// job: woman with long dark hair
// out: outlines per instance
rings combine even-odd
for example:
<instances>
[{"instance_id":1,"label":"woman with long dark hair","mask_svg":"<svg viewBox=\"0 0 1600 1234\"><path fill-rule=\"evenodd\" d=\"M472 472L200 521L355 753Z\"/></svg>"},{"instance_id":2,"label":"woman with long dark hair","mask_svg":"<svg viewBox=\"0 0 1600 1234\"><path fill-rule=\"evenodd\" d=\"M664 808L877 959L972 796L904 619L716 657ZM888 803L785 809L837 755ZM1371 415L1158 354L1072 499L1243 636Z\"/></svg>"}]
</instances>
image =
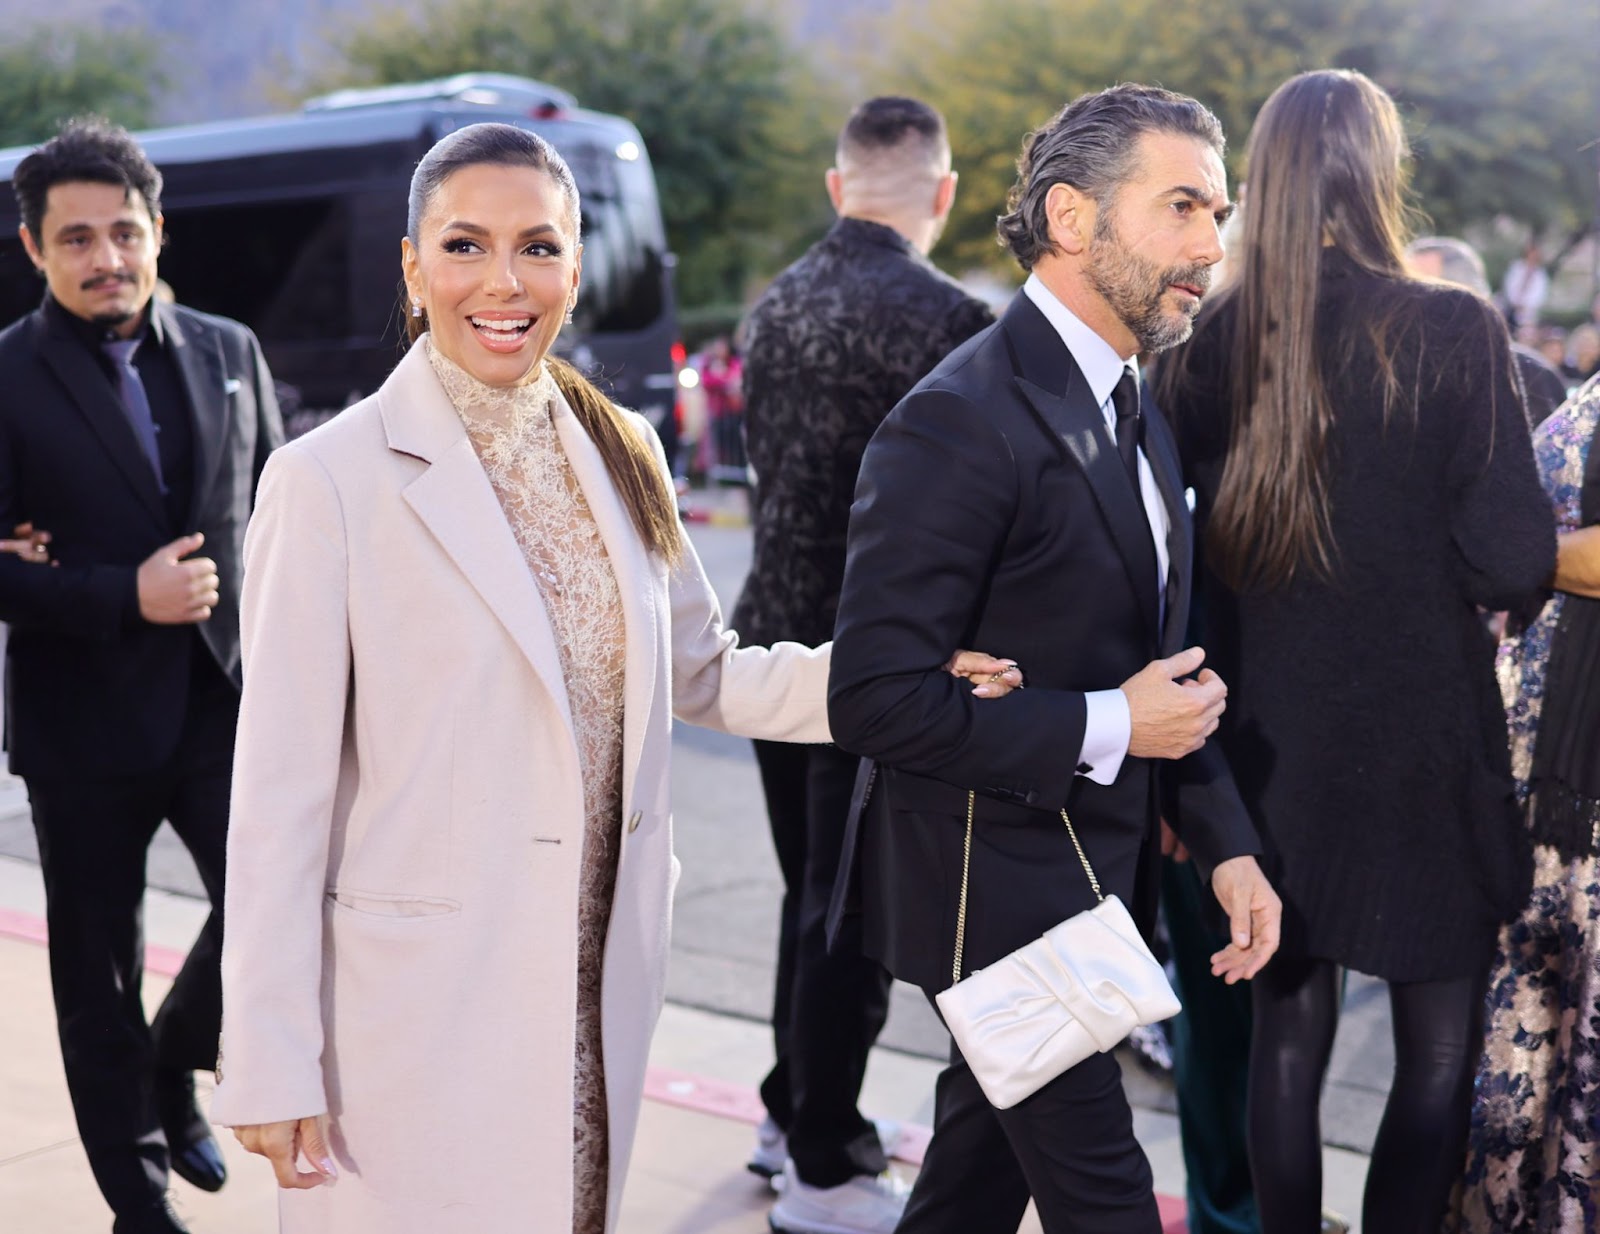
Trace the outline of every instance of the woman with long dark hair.
<instances>
[{"instance_id":1,"label":"woman with long dark hair","mask_svg":"<svg viewBox=\"0 0 1600 1234\"><path fill-rule=\"evenodd\" d=\"M1264 1234L1308 1234L1318 1229L1321 1194L1319 1097L1338 1017L1341 967L1384 978L1392 996L1397 1072L1370 1164L1363 1218L1365 1234L1419 1234L1437 1229L1459 1167L1481 1027L1482 998L1498 921L1521 906L1529 873L1515 823L1504 726L1482 610L1507 608L1545 583L1554 562L1554 525L1535 472L1509 340L1492 306L1472 293L1416 281L1404 273L1406 140L1392 99L1361 73L1323 70L1290 79L1264 104L1247 149L1249 200L1236 275L1161 378L1166 405L1174 415L1204 537L1201 642L1232 691L1220 733L1284 902L1284 944L1255 984L1248 1123L1252 1167Z\"/></svg>"}]
</instances>

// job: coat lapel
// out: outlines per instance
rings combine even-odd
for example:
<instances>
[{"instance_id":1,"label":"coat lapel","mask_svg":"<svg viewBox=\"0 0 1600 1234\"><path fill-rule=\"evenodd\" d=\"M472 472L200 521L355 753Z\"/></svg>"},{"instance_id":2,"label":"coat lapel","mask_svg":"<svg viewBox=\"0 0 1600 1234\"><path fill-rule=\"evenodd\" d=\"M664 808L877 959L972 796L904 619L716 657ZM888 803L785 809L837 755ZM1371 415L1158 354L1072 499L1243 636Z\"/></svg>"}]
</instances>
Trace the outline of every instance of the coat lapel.
<instances>
[{"instance_id":1,"label":"coat lapel","mask_svg":"<svg viewBox=\"0 0 1600 1234\"><path fill-rule=\"evenodd\" d=\"M1027 296L1019 292L1002 319L1016 373L1016 386L1056 440L1082 469L1116 545L1153 638L1159 639L1158 565L1147 518L1123 468L1121 457L1086 381L1057 332Z\"/></svg>"},{"instance_id":2,"label":"coat lapel","mask_svg":"<svg viewBox=\"0 0 1600 1234\"><path fill-rule=\"evenodd\" d=\"M38 354L63 385L136 496L165 535L169 531L168 519L155 474L122 406L117 391L82 343L60 326L52 324L42 310L35 317L34 336Z\"/></svg>"},{"instance_id":3,"label":"coat lapel","mask_svg":"<svg viewBox=\"0 0 1600 1234\"><path fill-rule=\"evenodd\" d=\"M1170 656L1183 648L1187 639L1188 614L1192 596L1192 519L1185 499L1180 460L1175 439L1160 410L1147 400L1145 440L1146 455L1167 509L1169 522L1167 604L1161 642L1162 656Z\"/></svg>"},{"instance_id":4,"label":"coat lapel","mask_svg":"<svg viewBox=\"0 0 1600 1234\"><path fill-rule=\"evenodd\" d=\"M434 374L422 347L413 347L380 390L380 409L390 448L429 463L428 469L405 487L402 496L494 614L545 685L576 748L569 701L554 634L541 594L465 429Z\"/></svg>"},{"instance_id":5,"label":"coat lapel","mask_svg":"<svg viewBox=\"0 0 1600 1234\"><path fill-rule=\"evenodd\" d=\"M624 676L624 804L633 801L633 781L642 755L657 674L658 647L655 566L611 480L602 455L559 393L555 422L561 442L610 559L620 594L624 617L626 652Z\"/></svg>"},{"instance_id":6,"label":"coat lapel","mask_svg":"<svg viewBox=\"0 0 1600 1234\"><path fill-rule=\"evenodd\" d=\"M155 303L152 311L159 313L165 341L176 366L189 404L194 446L194 468L191 505L187 527L196 525L219 466L233 408L226 389L225 363L219 339L212 333L192 324L186 327L171 309Z\"/></svg>"}]
</instances>

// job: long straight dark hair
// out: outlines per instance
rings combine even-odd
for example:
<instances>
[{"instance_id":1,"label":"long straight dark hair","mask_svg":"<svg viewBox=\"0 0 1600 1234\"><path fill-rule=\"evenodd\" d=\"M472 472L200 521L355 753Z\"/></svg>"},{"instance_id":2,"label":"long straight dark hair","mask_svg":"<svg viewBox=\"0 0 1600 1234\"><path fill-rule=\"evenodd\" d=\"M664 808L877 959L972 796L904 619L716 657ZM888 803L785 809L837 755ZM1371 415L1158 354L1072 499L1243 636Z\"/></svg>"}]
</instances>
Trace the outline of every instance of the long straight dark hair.
<instances>
[{"instance_id":1,"label":"long straight dark hair","mask_svg":"<svg viewBox=\"0 0 1600 1234\"><path fill-rule=\"evenodd\" d=\"M1408 211L1403 163L1408 151L1401 120L1391 97L1368 77L1353 71L1323 70L1292 77L1272 94L1257 117L1248 145L1241 268L1216 303L1233 305L1237 313L1228 381L1232 397L1232 430L1227 458L1206 534L1208 556L1221 577L1236 589L1280 589L1305 570L1327 579L1334 571L1326 456L1334 415L1319 354L1317 307L1321 291L1324 248L1331 245L1366 272L1403 280ZM1392 348L1395 325L1380 311L1369 324L1388 409L1399 393ZM1351 338L1320 347L1323 358L1349 348ZM1323 330L1349 331L1352 324L1324 322Z\"/></svg>"},{"instance_id":2,"label":"long straight dark hair","mask_svg":"<svg viewBox=\"0 0 1600 1234\"><path fill-rule=\"evenodd\" d=\"M644 435L627 418L625 414L569 363L549 354L544 360L559 390L599 452L635 528L647 548L673 565L682 557L685 540L674 496ZM411 182L408 206L408 237L419 248L421 222L435 193L451 175L467 167L487 165L530 168L547 174L561 192L567 208L573 240L577 241L581 218L576 180L562 156L544 138L515 126L501 123L479 123L460 128L438 141L419 162ZM427 318L405 313L409 341L413 343L428 329Z\"/></svg>"}]
</instances>

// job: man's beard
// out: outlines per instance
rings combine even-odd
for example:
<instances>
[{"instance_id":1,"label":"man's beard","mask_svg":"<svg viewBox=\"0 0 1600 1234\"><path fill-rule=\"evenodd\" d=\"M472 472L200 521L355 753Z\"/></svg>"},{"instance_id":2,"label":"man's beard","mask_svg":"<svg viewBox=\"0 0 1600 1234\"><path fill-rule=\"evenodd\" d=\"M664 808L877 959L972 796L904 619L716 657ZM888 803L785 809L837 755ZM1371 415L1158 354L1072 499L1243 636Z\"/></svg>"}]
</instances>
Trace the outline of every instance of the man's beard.
<instances>
[{"instance_id":1,"label":"man's beard","mask_svg":"<svg viewBox=\"0 0 1600 1234\"><path fill-rule=\"evenodd\" d=\"M91 318L92 323L99 327L110 328L122 326L139 317L142 309L127 310L97 314Z\"/></svg>"},{"instance_id":2,"label":"man's beard","mask_svg":"<svg viewBox=\"0 0 1600 1234\"><path fill-rule=\"evenodd\" d=\"M1210 267L1199 264L1159 269L1120 242L1110 211L1100 214L1089 250L1085 274L1091 286L1101 295L1136 339L1141 354L1151 354L1172 348L1188 339L1200 305L1185 301L1176 315L1163 307L1162 299L1172 284L1185 284L1206 291L1211 277Z\"/></svg>"}]
</instances>

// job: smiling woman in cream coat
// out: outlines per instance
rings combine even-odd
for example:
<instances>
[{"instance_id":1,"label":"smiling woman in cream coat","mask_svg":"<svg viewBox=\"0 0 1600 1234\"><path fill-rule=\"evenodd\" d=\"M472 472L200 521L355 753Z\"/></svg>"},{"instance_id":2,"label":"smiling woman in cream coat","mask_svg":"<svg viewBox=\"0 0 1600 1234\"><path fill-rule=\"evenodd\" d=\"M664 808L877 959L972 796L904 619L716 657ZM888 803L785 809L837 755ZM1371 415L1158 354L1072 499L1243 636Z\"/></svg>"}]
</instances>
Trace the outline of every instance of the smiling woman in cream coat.
<instances>
[{"instance_id":1,"label":"smiling woman in cream coat","mask_svg":"<svg viewBox=\"0 0 1600 1234\"><path fill-rule=\"evenodd\" d=\"M740 649L676 520L665 461L650 429L544 358L577 289L577 199L569 171L540 139L507 126L474 126L447 137L419 168L405 266L418 317L432 327L376 394L270 458L247 539L243 624L245 671L228 864L223 1053L211 1116L273 1162L289 1234L546 1234L614 1230L643 1088L649 1042L662 1002L674 881L667 769L672 716L753 738L825 742L826 648Z\"/></svg>"}]
</instances>

